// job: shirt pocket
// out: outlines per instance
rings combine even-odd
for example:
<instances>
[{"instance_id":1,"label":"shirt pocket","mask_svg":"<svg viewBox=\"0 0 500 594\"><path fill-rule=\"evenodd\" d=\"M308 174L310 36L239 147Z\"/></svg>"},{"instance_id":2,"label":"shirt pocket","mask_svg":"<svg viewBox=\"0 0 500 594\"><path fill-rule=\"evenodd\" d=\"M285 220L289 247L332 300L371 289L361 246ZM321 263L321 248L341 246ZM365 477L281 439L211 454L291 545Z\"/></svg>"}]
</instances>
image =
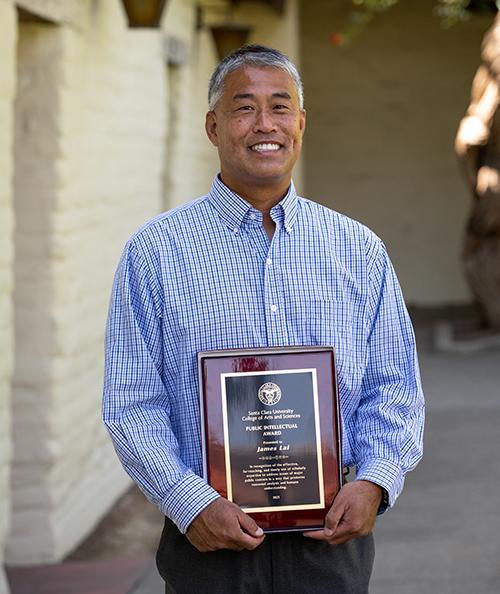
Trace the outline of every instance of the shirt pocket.
<instances>
[{"instance_id":1,"label":"shirt pocket","mask_svg":"<svg viewBox=\"0 0 500 594\"><path fill-rule=\"evenodd\" d=\"M340 388L356 393L360 388L367 352L366 346L362 342L363 331L360 313L351 301L327 299L308 299L300 298L290 302L288 310L288 329L289 335L295 345L307 345L330 346L334 347Z\"/></svg>"}]
</instances>

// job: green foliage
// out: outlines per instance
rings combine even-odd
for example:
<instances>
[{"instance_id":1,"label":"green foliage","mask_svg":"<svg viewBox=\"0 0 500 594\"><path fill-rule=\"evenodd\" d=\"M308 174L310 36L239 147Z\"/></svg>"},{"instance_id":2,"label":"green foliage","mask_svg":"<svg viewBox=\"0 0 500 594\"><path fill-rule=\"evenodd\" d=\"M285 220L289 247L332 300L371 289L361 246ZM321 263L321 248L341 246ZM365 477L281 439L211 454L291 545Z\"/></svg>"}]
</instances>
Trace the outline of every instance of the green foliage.
<instances>
[{"instance_id":1,"label":"green foliage","mask_svg":"<svg viewBox=\"0 0 500 594\"><path fill-rule=\"evenodd\" d=\"M469 14L467 8L470 0L439 0L435 9L435 13L441 18L442 25L447 28L461 21L465 21L469 18Z\"/></svg>"},{"instance_id":2,"label":"green foliage","mask_svg":"<svg viewBox=\"0 0 500 594\"><path fill-rule=\"evenodd\" d=\"M333 33L331 37L331 43L336 46L348 44L352 40L359 35L362 31L375 16L376 14L387 10L398 3L401 0L350 0L355 7L350 16L350 24L346 31ZM500 0L436 0L434 11L439 18L443 28L448 28L460 22L468 20L472 12L495 12L500 9Z\"/></svg>"},{"instance_id":3,"label":"green foliage","mask_svg":"<svg viewBox=\"0 0 500 594\"><path fill-rule=\"evenodd\" d=\"M352 3L357 6L362 7L367 11L371 11L376 12L383 11L398 3L399 0L352 0Z\"/></svg>"},{"instance_id":4,"label":"green foliage","mask_svg":"<svg viewBox=\"0 0 500 594\"><path fill-rule=\"evenodd\" d=\"M488 0L436 0L435 13L439 16L444 27L449 27L461 21L467 20L470 16L471 11L475 12L493 10L500 5L500 1ZM363 13L367 14L384 11L391 7L399 2L399 0L351 0L356 8L361 9Z\"/></svg>"},{"instance_id":5,"label":"green foliage","mask_svg":"<svg viewBox=\"0 0 500 594\"><path fill-rule=\"evenodd\" d=\"M493 0L439 0L435 9L436 14L440 17L444 27L450 27L461 21L468 20L472 13L483 12L496 12L499 8L500 2Z\"/></svg>"}]
</instances>

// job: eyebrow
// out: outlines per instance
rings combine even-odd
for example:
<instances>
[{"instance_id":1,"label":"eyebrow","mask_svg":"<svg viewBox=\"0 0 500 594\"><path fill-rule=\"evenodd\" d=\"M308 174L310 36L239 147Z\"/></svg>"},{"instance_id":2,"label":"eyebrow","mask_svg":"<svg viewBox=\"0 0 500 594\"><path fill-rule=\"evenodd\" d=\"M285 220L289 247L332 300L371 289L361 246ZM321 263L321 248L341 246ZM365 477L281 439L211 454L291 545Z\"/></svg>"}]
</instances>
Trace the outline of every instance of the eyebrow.
<instances>
[{"instance_id":1,"label":"eyebrow","mask_svg":"<svg viewBox=\"0 0 500 594\"><path fill-rule=\"evenodd\" d=\"M248 99L254 99L255 95L251 93L238 93L233 96L233 100ZM291 100L291 97L289 93L285 91L279 91L281 92L276 92L272 94L272 97L284 99Z\"/></svg>"}]
</instances>

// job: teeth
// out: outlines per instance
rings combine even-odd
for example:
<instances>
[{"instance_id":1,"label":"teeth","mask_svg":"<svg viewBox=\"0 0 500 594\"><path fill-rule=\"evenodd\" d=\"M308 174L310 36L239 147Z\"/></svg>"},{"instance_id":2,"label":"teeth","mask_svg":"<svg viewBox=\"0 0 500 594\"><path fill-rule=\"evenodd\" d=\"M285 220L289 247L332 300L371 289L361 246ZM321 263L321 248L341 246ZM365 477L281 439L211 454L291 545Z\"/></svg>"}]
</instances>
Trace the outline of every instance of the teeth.
<instances>
[{"instance_id":1,"label":"teeth","mask_svg":"<svg viewBox=\"0 0 500 594\"><path fill-rule=\"evenodd\" d=\"M252 146L251 149L258 152L271 151L275 151L279 150L280 146L279 144L273 143L260 143L262 144L257 144Z\"/></svg>"}]
</instances>

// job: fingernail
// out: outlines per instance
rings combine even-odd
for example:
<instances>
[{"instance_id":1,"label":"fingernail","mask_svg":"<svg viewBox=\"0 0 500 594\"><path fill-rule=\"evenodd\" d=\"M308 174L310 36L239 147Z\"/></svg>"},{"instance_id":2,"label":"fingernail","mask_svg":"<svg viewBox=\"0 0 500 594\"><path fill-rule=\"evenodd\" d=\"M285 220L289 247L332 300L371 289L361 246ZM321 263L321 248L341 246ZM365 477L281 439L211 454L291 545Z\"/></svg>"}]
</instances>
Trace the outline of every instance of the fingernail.
<instances>
[{"instance_id":1,"label":"fingernail","mask_svg":"<svg viewBox=\"0 0 500 594\"><path fill-rule=\"evenodd\" d=\"M257 536L261 536L263 535L263 531L262 528L258 527L255 532L256 537Z\"/></svg>"},{"instance_id":2,"label":"fingernail","mask_svg":"<svg viewBox=\"0 0 500 594\"><path fill-rule=\"evenodd\" d=\"M333 531L329 528L326 528L325 526L324 532L325 536L331 536L333 535Z\"/></svg>"}]
</instances>

